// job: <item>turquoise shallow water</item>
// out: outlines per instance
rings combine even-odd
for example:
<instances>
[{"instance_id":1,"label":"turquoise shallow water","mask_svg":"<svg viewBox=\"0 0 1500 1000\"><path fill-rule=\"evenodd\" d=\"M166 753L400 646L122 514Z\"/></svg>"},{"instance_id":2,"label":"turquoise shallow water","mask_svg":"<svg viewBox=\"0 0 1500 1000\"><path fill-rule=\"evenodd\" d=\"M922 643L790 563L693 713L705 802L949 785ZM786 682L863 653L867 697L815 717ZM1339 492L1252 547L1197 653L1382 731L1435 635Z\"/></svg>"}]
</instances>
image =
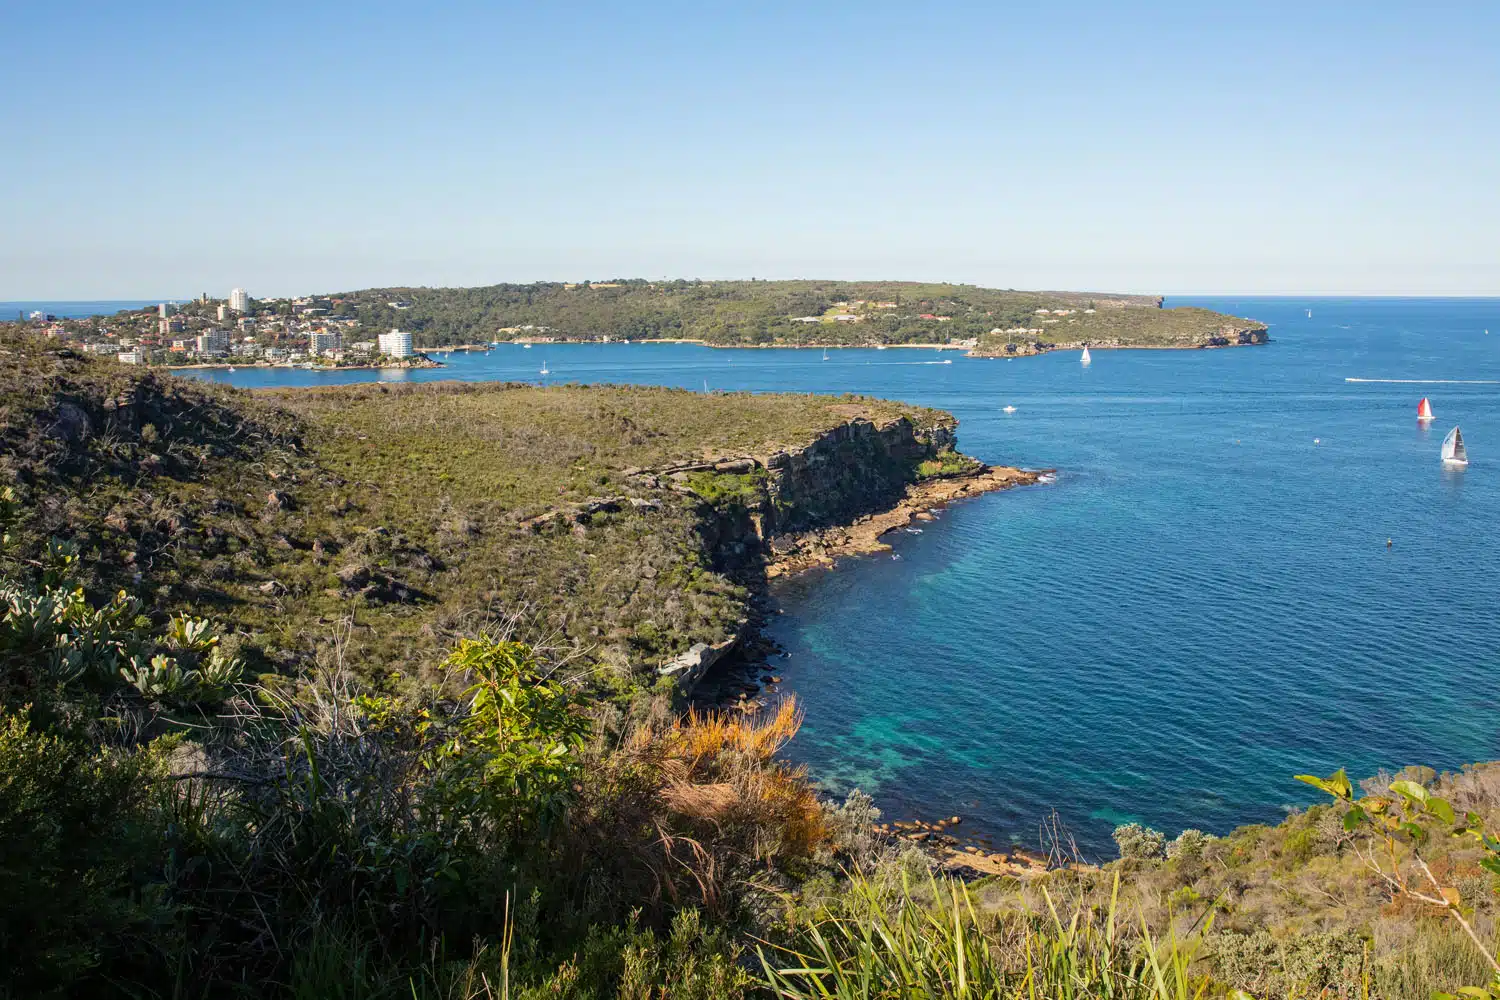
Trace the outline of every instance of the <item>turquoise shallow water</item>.
<instances>
[{"instance_id":1,"label":"turquoise shallow water","mask_svg":"<svg viewBox=\"0 0 1500 1000\"><path fill-rule=\"evenodd\" d=\"M986 461L1059 468L1057 483L983 497L951 507L920 533L896 536L898 556L863 559L788 589L773 631L790 656L774 666L807 708L807 724L789 751L834 792L861 786L892 816L962 814L971 828L1034 843L1039 819L1055 806L1087 850L1105 852L1113 825L1134 818L1173 833L1191 825L1220 833L1241 822L1275 821L1286 806L1312 800L1291 775L1346 766L1356 774L1418 761L1442 768L1500 756L1495 674L1500 667L1500 619L1495 615L1500 554L1500 385L1347 384L1344 378L1500 379L1500 300L1186 299L1270 322L1274 344L1261 348L1190 352L1098 351L1087 370L1071 355L991 361L909 350L807 351L717 351L685 345L507 346L486 355L456 356L446 371L327 374L260 370L205 374L241 385L308 384L388 378L534 378L544 357L556 380L639 382L725 389L864 392L942 407L960 416L960 447ZM1465 472L1445 472L1437 461L1440 438L1461 423L1473 462ZM1414 408L1429 395L1439 418L1429 431L1417 426Z\"/></svg>"}]
</instances>

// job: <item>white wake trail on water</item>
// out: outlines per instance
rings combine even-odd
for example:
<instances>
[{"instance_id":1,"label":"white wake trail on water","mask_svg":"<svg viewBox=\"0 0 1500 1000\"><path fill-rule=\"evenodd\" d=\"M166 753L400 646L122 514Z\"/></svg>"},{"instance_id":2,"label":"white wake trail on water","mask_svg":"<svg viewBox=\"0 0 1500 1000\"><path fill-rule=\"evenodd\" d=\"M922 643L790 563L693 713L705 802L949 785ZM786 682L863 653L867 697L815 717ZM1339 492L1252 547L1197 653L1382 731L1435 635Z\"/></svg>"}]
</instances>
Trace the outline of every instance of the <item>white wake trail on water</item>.
<instances>
[{"instance_id":1,"label":"white wake trail on water","mask_svg":"<svg viewBox=\"0 0 1500 1000\"><path fill-rule=\"evenodd\" d=\"M1393 379L1346 377L1345 381L1349 383L1409 384L1450 384L1473 385L1500 385L1500 380L1466 380L1444 379Z\"/></svg>"}]
</instances>

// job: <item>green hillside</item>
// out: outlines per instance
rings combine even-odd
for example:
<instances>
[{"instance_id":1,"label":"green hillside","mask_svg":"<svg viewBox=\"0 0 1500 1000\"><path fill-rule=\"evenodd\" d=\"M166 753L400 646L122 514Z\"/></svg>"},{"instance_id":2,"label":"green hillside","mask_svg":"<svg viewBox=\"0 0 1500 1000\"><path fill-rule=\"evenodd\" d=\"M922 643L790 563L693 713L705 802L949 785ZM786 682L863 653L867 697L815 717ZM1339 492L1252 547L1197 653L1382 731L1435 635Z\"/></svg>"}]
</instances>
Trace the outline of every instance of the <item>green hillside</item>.
<instances>
[{"instance_id":1,"label":"green hillside","mask_svg":"<svg viewBox=\"0 0 1500 1000\"><path fill-rule=\"evenodd\" d=\"M915 344L973 342L995 330L1039 326L1038 309L1094 310L1084 325L1091 334L1144 346L1181 346L1190 340L1189 332L1229 327L1264 329L1259 323L1200 310L1161 309L1159 297L992 289L968 285L905 282L617 280L603 283L507 285L445 289L411 288L371 289L328 296L338 309L352 313L367 330L409 329L423 345L521 338L626 339L686 338L720 345Z\"/></svg>"}]
</instances>

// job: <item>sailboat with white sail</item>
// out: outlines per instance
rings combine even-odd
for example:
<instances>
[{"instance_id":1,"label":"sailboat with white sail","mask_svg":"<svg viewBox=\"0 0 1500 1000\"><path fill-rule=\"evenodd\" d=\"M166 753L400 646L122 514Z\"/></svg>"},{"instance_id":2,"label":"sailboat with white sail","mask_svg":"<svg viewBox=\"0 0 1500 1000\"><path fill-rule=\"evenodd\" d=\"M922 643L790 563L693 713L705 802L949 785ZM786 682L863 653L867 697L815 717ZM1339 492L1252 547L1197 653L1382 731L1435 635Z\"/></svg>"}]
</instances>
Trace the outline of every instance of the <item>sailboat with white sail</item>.
<instances>
[{"instance_id":1,"label":"sailboat with white sail","mask_svg":"<svg viewBox=\"0 0 1500 1000\"><path fill-rule=\"evenodd\" d=\"M1460 429L1456 425L1448 434L1443 441L1441 455L1442 461L1445 466L1467 466L1468 462L1467 452Z\"/></svg>"},{"instance_id":2,"label":"sailboat with white sail","mask_svg":"<svg viewBox=\"0 0 1500 1000\"><path fill-rule=\"evenodd\" d=\"M1088 346L1084 345L1080 359L1080 363L1086 366L1091 364L1091 357Z\"/></svg>"},{"instance_id":3,"label":"sailboat with white sail","mask_svg":"<svg viewBox=\"0 0 1500 1000\"><path fill-rule=\"evenodd\" d=\"M545 376L550 374L550 371L547 365L547 363L544 358L543 364L540 370L539 374Z\"/></svg>"},{"instance_id":4,"label":"sailboat with white sail","mask_svg":"<svg viewBox=\"0 0 1500 1000\"><path fill-rule=\"evenodd\" d=\"M1424 423L1434 420L1435 416L1428 397L1423 397L1419 403L1417 420Z\"/></svg>"}]
</instances>

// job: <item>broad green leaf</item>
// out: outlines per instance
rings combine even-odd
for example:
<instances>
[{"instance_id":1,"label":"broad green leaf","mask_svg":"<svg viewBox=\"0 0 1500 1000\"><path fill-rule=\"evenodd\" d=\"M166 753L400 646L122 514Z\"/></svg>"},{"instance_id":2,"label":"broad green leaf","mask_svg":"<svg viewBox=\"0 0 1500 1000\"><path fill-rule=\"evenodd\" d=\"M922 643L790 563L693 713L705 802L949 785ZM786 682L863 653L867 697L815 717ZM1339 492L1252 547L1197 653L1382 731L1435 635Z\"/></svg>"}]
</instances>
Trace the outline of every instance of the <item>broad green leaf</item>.
<instances>
[{"instance_id":1,"label":"broad green leaf","mask_svg":"<svg viewBox=\"0 0 1500 1000\"><path fill-rule=\"evenodd\" d=\"M1390 789L1408 799L1424 803L1428 801L1429 795L1426 789L1421 785L1415 782L1407 780L1391 782Z\"/></svg>"},{"instance_id":2,"label":"broad green leaf","mask_svg":"<svg viewBox=\"0 0 1500 1000\"><path fill-rule=\"evenodd\" d=\"M1346 832L1351 832L1355 829L1362 823L1368 821L1368 816L1360 806L1356 805L1350 808L1345 814L1343 818L1343 827Z\"/></svg>"},{"instance_id":3,"label":"broad green leaf","mask_svg":"<svg viewBox=\"0 0 1500 1000\"><path fill-rule=\"evenodd\" d=\"M1451 827L1456 823L1456 815L1450 803L1443 799L1433 797L1427 803L1427 811Z\"/></svg>"},{"instance_id":4,"label":"broad green leaf","mask_svg":"<svg viewBox=\"0 0 1500 1000\"><path fill-rule=\"evenodd\" d=\"M1312 785L1337 798L1346 799L1352 798L1352 787L1344 769L1340 769L1326 779L1311 775L1295 775L1296 780Z\"/></svg>"}]
</instances>

